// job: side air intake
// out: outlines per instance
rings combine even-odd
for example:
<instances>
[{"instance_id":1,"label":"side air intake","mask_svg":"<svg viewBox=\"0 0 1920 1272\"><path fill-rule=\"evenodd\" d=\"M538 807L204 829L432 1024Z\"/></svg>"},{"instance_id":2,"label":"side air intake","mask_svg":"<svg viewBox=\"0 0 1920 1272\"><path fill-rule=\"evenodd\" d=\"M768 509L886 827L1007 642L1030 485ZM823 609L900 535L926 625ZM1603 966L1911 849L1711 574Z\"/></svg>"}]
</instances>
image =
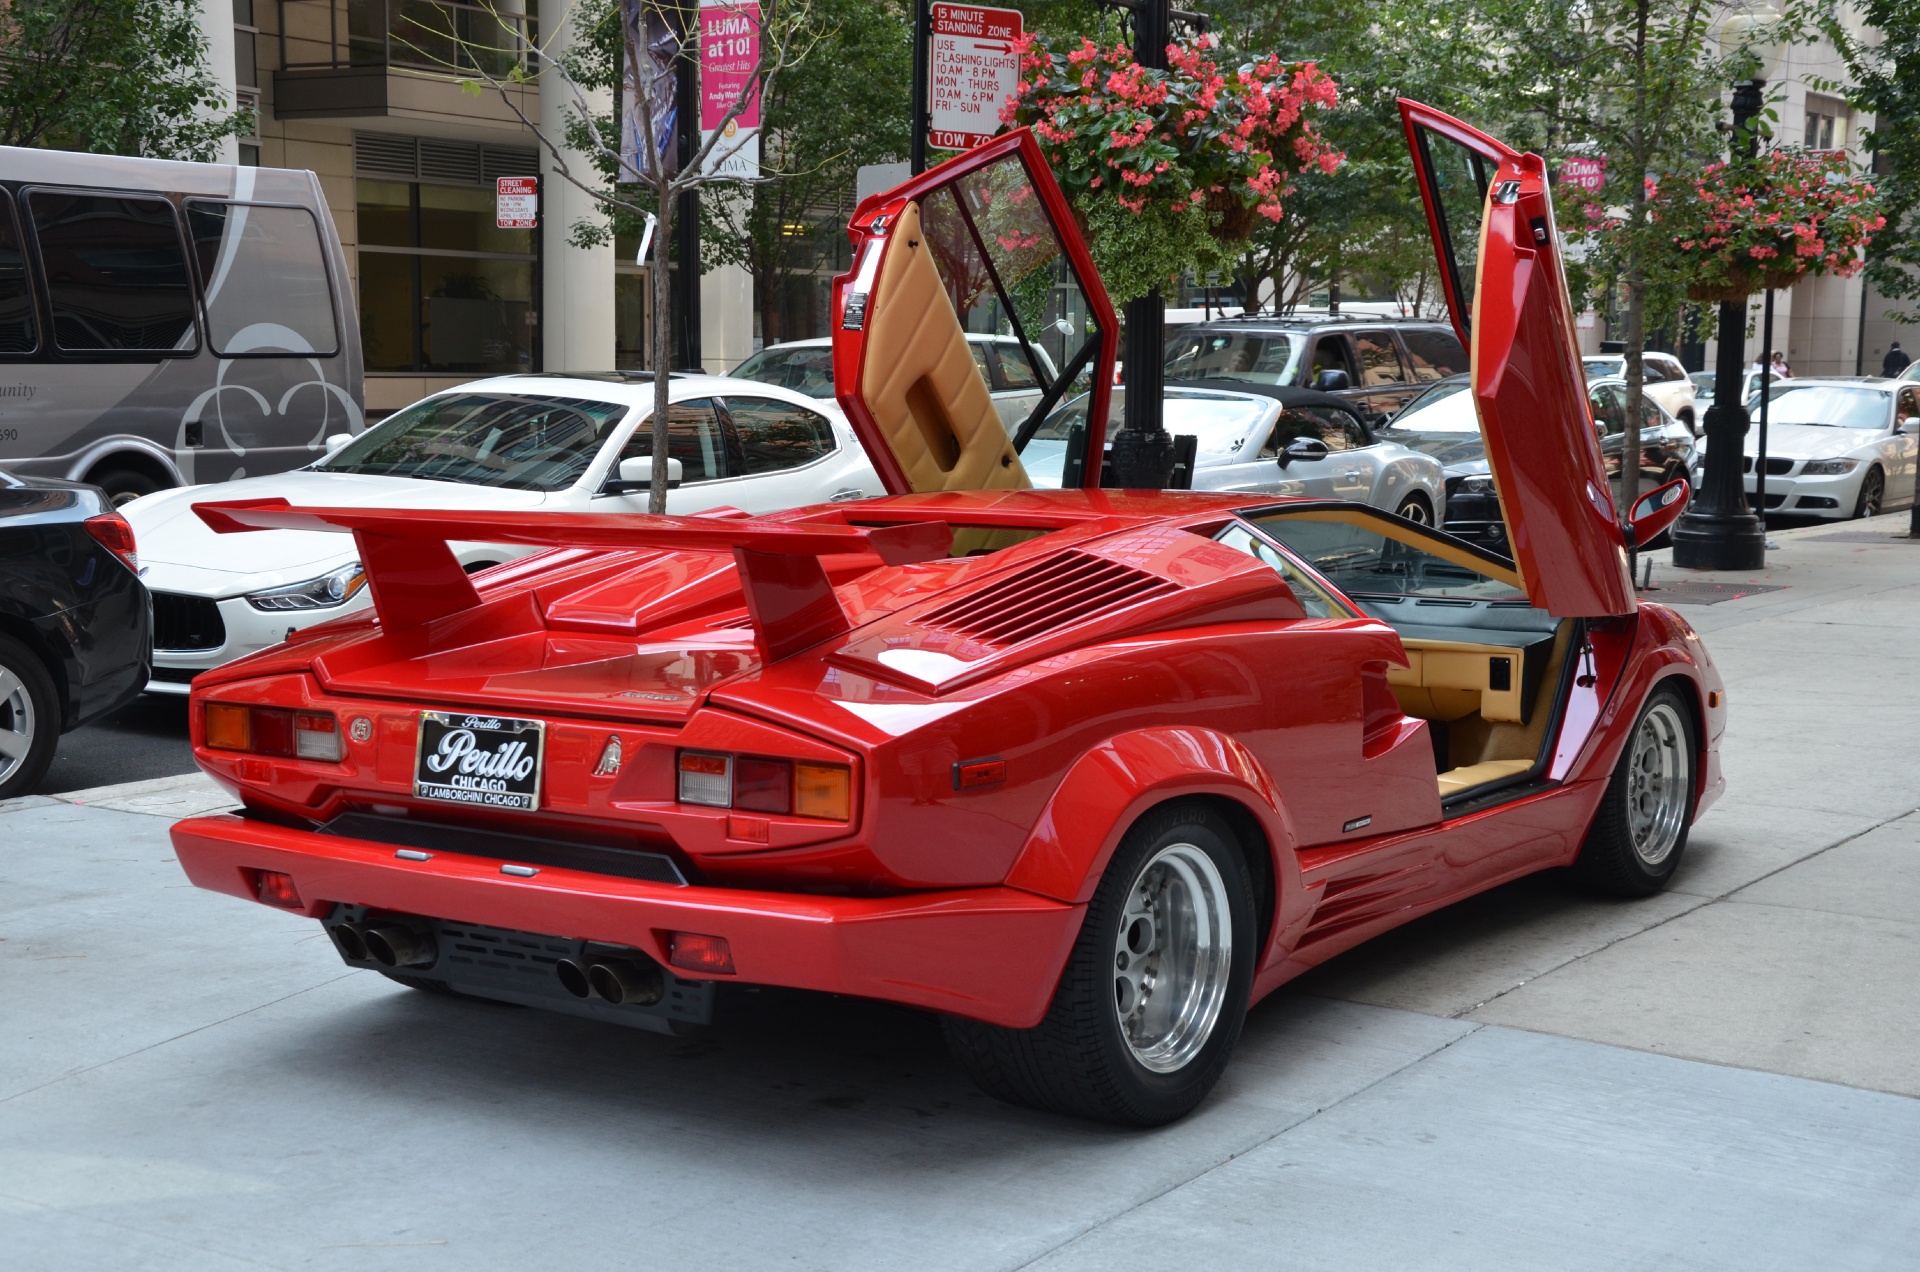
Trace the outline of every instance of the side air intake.
<instances>
[{"instance_id":1,"label":"side air intake","mask_svg":"<svg viewBox=\"0 0 1920 1272\"><path fill-rule=\"evenodd\" d=\"M919 623L988 644L1015 645L1035 637L1180 591L1178 585L1135 568L1077 551L1068 551L937 608Z\"/></svg>"}]
</instances>

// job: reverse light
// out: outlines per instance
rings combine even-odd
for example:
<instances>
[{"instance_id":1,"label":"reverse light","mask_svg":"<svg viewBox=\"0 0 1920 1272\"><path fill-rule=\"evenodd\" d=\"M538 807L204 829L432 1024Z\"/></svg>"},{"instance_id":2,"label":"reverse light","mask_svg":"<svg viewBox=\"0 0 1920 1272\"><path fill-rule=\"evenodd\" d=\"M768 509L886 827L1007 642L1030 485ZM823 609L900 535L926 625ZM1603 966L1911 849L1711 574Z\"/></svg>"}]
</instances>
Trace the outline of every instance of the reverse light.
<instances>
[{"instance_id":1,"label":"reverse light","mask_svg":"<svg viewBox=\"0 0 1920 1272\"><path fill-rule=\"evenodd\" d=\"M1859 461L1852 459L1809 460L1802 469L1802 476L1844 475L1856 468Z\"/></svg>"},{"instance_id":2,"label":"reverse light","mask_svg":"<svg viewBox=\"0 0 1920 1272\"><path fill-rule=\"evenodd\" d=\"M671 932L669 936L669 961L673 965L684 969L715 974L732 974L736 971L729 944L725 937L683 932Z\"/></svg>"},{"instance_id":3,"label":"reverse light","mask_svg":"<svg viewBox=\"0 0 1920 1272\"><path fill-rule=\"evenodd\" d=\"M366 584L366 575L359 562L352 562L317 578L246 595L247 604L258 610L275 612L338 608L353 598Z\"/></svg>"},{"instance_id":4,"label":"reverse light","mask_svg":"<svg viewBox=\"0 0 1920 1272\"><path fill-rule=\"evenodd\" d=\"M130 524L117 511L104 514L86 519L82 524L87 533L137 574L139 569L135 534Z\"/></svg>"},{"instance_id":5,"label":"reverse light","mask_svg":"<svg viewBox=\"0 0 1920 1272\"><path fill-rule=\"evenodd\" d=\"M753 812L845 821L851 817L851 769L847 766L693 751L678 752L678 800L683 803Z\"/></svg>"},{"instance_id":6,"label":"reverse light","mask_svg":"<svg viewBox=\"0 0 1920 1272\"><path fill-rule=\"evenodd\" d=\"M283 872L260 870L255 873L255 889L257 897L262 903L293 909L305 908L291 876Z\"/></svg>"},{"instance_id":7,"label":"reverse light","mask_svg":"<svg viewBox=\"0 0 1920 1272\"><path fill-rule=\"evenodd\" d=\"M208 701L204 709L205 741L209 748L273 756L337 762L344 757L344 747L337 720L332 714Z\"/></svg>"}]
</instances>

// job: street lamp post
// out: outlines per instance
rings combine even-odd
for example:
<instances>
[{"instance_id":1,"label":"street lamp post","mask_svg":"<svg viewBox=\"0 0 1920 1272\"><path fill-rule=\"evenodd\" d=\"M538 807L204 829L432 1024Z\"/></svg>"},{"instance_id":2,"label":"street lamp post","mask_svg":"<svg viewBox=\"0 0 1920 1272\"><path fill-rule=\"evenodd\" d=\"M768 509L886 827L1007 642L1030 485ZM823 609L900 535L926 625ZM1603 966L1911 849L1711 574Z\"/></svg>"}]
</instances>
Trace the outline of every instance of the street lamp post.
<instances>
[{"instance_id":1,"label":"street lamp post","mask_svg":"<svg viewBox=\"0 0 1920 1272\"><path fill-rule=\"evenodd\" d=\"M1744 299L1720 303L1714 399L1704 418L1708 448L1702 486L1671 532L1673 565L1683 568L1736 571L1761 569L1765 562L1765 528L1748 504L1743 478L1744 438L1749 428L1749 417L1739 391L1744 378L1747 307ZM1732 99L1733 143L1751 160L1757 153L1757 138L1750 126L1761 110L1763 81L1749 80L1736 84Z\"/></svg>"}]
</instances>

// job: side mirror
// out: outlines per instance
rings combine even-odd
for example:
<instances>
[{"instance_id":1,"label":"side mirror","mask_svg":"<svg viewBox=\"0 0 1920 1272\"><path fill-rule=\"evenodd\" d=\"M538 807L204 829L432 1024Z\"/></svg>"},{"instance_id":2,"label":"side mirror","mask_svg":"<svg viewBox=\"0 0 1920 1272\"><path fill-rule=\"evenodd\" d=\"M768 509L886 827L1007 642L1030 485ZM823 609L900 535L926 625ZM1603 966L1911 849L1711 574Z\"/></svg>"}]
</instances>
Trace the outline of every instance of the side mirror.
<instances>
[{"instance_id":1,"label":"side mirror","mask_svg":"<svg viewBox=\"0 0 1920 1272\"><path fill-rule=\"evenodd\" d=\"M1897 432L1904 435L1913 435L1920 434L1920 417L1905 417L1898 421L1896 427Z\"/></svg>"},{"instance_id":2,"label":"side mirror","mask_svg":"<svg viewBox=\"0 0 1920 1272\"><path fill-rule=\"evenodd\" d=\"M1678 519L1687 506L1691 488L1685 479L1676 479L1649 492L1637 500L1631 508L1628 520L1635 543L1644 545L1662 533Z\"/></svg>"},{"instance_id":3,"label":"side mirror","mask_svg":"<svg viewBox=\"0 0 1920 1272\"><path fill-rule=\"evenodd\" d=\"M1323 368L1315 374L1312 385L1314 389L1324 392L1335 392L1348 389L1350 385L1347 373L1343 370L1335 368Z\"/></svg>"},{"instance_id":4,"label":"side mirror","mask_svg":"<svg viewBox=\"0 0 1920 1272\"><path fill-rule=\"evenodd\" d=\"M353 440L353 433L338 433L327 436L324 443L325 454L330 455L342 448Z\"/></svg>"},{"instance_id":5,"label":"side mirror","mask_svg":"<svg viewBox=\"0 0 1920 1272\"><path fill-rule=\"evenodd\" d=\"M1330 452L1324 442L1314 438L1296 438L1288 444L1277 458L1278 466L1284 470L1294 461L1313 461L1325 459Z\"/></svg>"},{"instance_id":6,"label":"side mirror","mask_svg":"<svg viewBox=\"0 0 1920 1272\"><path fill-rule=\"evenodd\" d=\"M624 458L618 464L617 477L607 482L603 494L626 494L650 488L652 475L652 459L648 456ZM684 468L682 461L672 458L667 458L667 482L669 489L677 487L682 481Z\"/></svg>"}]
</instances>

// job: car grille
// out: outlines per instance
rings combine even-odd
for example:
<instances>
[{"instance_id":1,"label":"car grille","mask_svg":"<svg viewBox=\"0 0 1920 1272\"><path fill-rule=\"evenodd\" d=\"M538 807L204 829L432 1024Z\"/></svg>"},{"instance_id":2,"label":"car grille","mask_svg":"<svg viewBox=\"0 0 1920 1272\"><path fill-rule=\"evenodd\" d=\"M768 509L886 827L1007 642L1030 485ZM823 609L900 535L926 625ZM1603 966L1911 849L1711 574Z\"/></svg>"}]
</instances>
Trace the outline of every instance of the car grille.
<instances>
[{"instance_id":1,"label":"car grille","mask_svg":"<svg viewBox=\"0 0 1920 1272\"><path fill-rule=\"evenodd\" d=\"M155 667L150 668L149 681L171 683L190 684L202 669L176 668Z\"/></svg>"},{"instance_id":2,"label":"car grille","mask_svg":"<svg viewBox=\"0 0 1920 1272\"><path fill-rule=\"evenodd\" d=\"M1767 461L1766 470L1769 475L1785 475L1791 471L1796 461L1790 458L1769 457ZM1750 473L1754 471L1754 457L1748 456L1743 458L1743 472Z\"/></svg>"},{"instance_id":3,"label":"car grille","mask_svg":"<svg viewBox=\"0 0 1920 1272\"><path fill-rule=\"evenodd\" d=\"M157 591L151 594L153 606L155 649L170 652L212 650L223 646L227 635L216 603L207 598Z\"/></svg>"}]
</instances>

